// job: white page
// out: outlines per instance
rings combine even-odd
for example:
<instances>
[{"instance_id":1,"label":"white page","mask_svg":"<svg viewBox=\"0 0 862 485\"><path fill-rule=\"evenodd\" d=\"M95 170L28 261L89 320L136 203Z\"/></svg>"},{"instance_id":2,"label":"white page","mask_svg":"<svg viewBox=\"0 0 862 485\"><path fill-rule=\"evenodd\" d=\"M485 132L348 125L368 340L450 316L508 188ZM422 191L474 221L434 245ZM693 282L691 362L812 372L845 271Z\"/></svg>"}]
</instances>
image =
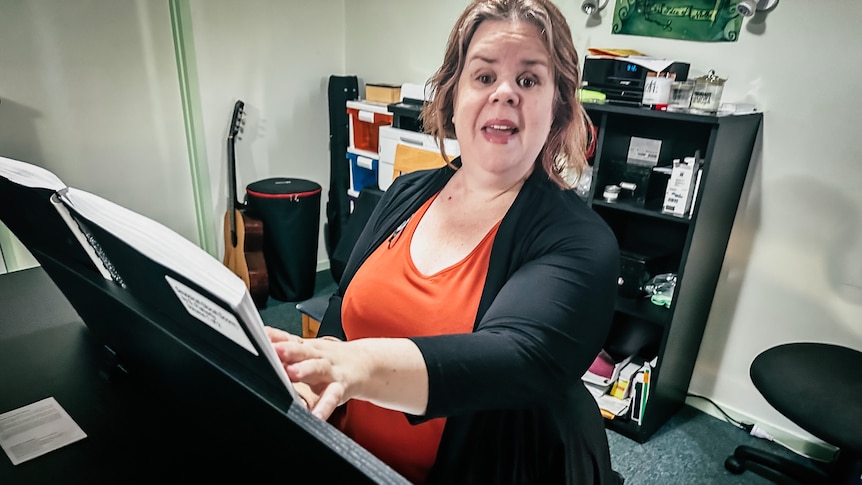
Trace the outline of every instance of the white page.
<instances>
[{"instance_id":1,"label":"white page","mask_svg":"<svg viewBox=\"0 0 862 485\"><path fill-rule=\"evenodd\" d=\"M147 257L197 283L233 308L238 308L246 289L244 282L213 256L167 227L155 221L98 196L79 189L70 188L59 196L72 211L76 212L125 242Z\"/></svg>"},{"instance_id":2,"label":"white page","mask_svg":"<svg viewBox=\"0 0 862 485\"><path fill-rule=\"evenodd\" d=\"M53 173L40 167L8 158L0 157L0 175L19 185L36 188L44 188L54 190L59 190L67 186Z\"/></svg>"},{"instance_id":3,"label":"white page","mask_svg":"<svg viewBox=\"0 0 862 485\"><path fill-rule=\"evenodd\" d=\"M0 414L0 445L11 461L13 465L16 465L82 439L88 436L83 431L53 397L50 397L17 409Z\"/></svg>"}]
</instances>

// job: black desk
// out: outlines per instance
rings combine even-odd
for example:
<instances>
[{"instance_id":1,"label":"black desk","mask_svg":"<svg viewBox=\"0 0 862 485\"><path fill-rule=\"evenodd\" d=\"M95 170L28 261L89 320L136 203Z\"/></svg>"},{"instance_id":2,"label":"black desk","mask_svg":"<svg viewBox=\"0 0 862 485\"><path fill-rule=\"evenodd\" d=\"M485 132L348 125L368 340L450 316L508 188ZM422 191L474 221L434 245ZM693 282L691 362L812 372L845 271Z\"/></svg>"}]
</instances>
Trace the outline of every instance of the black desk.
<instances>
[{"instance_id":1,"label":"black desk","mask_svg":"<svg viewBox=\"0 0 862 485\"><path fill-rule=\"evenodd\" d=\"M247 483L268 479L290 482L310 473L318 478L356 476L356 470L331 457L332 452L319 442L302 435L287 417L272 418L264 406L231 415L209 410L205 402L190 402L133 373L124 379L112 381L104 376L106 353L43 269L37 268L0 275L0 414L48 397L54 397L88 436L84 439L15 466L4 453L0 453L0 483L115 483L192 480L196 483L213 478L221 482L234 476ZM387 468L371 481L393 482L400 480ZM378 465L365 463L363 467L375 469Z\"/></svg>"}]
</instances>

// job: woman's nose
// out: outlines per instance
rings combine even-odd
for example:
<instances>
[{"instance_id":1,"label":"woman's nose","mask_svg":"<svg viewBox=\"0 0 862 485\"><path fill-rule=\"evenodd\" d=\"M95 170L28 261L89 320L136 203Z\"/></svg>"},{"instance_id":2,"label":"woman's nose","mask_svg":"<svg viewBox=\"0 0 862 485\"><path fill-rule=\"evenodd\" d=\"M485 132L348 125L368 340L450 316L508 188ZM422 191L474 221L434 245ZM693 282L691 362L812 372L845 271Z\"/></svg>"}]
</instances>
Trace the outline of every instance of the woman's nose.
<instances>
[{"instance_id":1,"label":"woman's nose","mask_svg":"<svg viewBox=\"0 0 862 485\"><path fill-rule=\"evenodd\" d=\"M500 81L491 95L491 102L501 102L513 105L517 105L519 101L519 95L516 89L516 86L509 81Z\"/></svg>"}]
</instances>

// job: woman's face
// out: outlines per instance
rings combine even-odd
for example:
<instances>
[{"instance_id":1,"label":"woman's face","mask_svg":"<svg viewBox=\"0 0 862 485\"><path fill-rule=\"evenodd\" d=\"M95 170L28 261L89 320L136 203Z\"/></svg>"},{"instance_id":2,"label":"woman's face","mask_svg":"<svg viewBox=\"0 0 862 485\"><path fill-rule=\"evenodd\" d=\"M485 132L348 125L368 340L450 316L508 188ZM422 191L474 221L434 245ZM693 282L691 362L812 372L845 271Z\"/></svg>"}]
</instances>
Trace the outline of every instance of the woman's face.
<instances>
[{"instance_id":1,"label":"woman's face","mask_svg":"<svg viewBox=\"0 0 862 485\"><path fill-rule=\"evenodd\" d=\"M520 177L528 173L545 143L552 123L555 88L550 57L535 26L527 22L485 21L478 26L467 50L465 64L456 87L453 122L459 144L464 168L478 167L494 174Z\"/></svg>"}]
</instances>

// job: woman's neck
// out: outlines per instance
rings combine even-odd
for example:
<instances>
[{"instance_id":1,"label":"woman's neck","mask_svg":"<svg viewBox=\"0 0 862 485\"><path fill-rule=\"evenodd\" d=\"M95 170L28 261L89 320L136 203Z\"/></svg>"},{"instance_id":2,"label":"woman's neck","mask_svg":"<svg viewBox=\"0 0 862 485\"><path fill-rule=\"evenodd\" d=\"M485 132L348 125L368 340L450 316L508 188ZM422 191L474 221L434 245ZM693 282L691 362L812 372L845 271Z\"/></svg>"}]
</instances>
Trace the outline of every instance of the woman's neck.
<instances>
[{"instance_id":1,"label":"woman's neck","mask_svg":"<svg viewBox=\"0 0 862 485\"><path fill-rule=\"evenodd\" d=\"M501 200L507 200L511 202L520 190L526 180L532 172L532 166L526 173L509 176L503 174L495 174L479 171L471 171L469 167L462 166L452 177L440 194L449 199L456 198L477 203L493 203Z\"/></svg>"}]
</instances>

